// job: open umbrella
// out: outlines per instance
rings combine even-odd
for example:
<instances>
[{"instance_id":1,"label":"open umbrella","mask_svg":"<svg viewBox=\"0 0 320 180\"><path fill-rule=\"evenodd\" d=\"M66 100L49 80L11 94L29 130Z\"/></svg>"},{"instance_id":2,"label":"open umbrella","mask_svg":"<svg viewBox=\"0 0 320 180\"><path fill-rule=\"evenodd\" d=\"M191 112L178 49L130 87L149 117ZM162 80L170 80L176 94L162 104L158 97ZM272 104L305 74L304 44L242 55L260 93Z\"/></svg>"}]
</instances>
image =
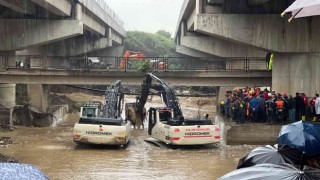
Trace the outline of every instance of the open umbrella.
<instances>
[{"instance_id":1,"label":"open umbrella","mask_svg":"<svg viewBox=\"0 0 320 180\"><path fill-rule=\"evenodd\" d=\"M320 125L318 124L303 121L299 121L299 122L294 123L283 126L282 127L277 140L278 144L285 144L297 149L305 153L310 156L315 156L320 155Z\"/></svg>"},{"instance_id":2,"label":"open umbrella","mask_svg":"<svg viewBox=\"0 0 320 180\"><path fill-rule=\"evenodd\" d=\"M305 160L304 164L311 167L320 169L320 156L316 156L314 157L306 157Z\"/></svg>"},{"instance_id":3,"label":"open umbrella","mask_svg":"<svg viewBox=\"0 0 320 180\"><path fill-rule=\"evenodd\" d=\"M289 13L291 12L292 16L288 21L290 22L293 18L298 18L303 17L320 15L320 0L297 0L287 8L281 15L282 16L284 16L284 14Z\"/></svg>"},{"instance_id":4,"label":"open umbrella","mask_svg":"<svg viewBox=\"0 0 320 180\"><path fill-rule=\"evenodd\" d=\"M299 169L292 165L286 164L274 165L276 164L261 164L250 167L238 169L227 174L217 179L220 180L243 180L241 179L250 180L303 180L319 180L320 178L320 170L305 166L303 170L299 170Z\"/></svg>"},{"instance_id":5,"label":"open umbrella","mask_svg":"<svg viewBox=\"0 0 320 180\"><path fill-rule=\"evenodd\" d=\"M31 179L44 180L48 180L49 178L37 168L31 165L26 164L10 163L0 163L0 179L3 180L22 179Z\"/></svg>"},{"instance_id":6,"label":"open umbrella","mask_svg":"<svg viewBox=\"0 0 320 180\"><path fill-rule=\"evenodd\" d=\"M294 165L300 165L301 163L302 158L302 154L303 153L298 150L287 145L280 145L276 144L273 146L269 145L262 147L260 147L256 148L246 155L246 156L239 160L239 163L237 169L248 167L259 164L263 164L267 163L274 164L282 164L286 163Z\"/></svg>"}]
</instances>

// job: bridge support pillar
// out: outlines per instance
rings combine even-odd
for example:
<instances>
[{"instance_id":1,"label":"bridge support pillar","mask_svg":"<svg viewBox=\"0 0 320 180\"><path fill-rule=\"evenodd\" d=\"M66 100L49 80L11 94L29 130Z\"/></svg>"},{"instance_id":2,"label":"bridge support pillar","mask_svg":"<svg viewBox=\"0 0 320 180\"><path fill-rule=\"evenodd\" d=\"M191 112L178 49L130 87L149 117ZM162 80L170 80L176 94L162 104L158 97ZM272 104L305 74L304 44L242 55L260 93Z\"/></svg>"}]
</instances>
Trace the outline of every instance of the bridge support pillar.
<instances>
[{"instance_id":1,"label":"bridge support pillar","mask_svg":"<svg viewBox=\"0 0 320 180\"><path fill-rule=\"evenodd\" d=\"M0 84L0 104L7 108L13 108L13 107L16 103L16 85L14 84Z\"/></svg>"},{"instance_id":2,"label":"bridge support pillar","mask_svg":"<svg viewBox=\"0 0 320 180\"><path fill-rule=\"evenodd\" d=\"M289 94L294 96L296 92L305 93L308 97L313 97L315 93L319 93L320 89L320 81L319 83L320 75L320 60L319 62L320 55L318 54L307 53L291 54L277 53L279 54L274 54L273 66L272 73L272 87L275 91L280 93L285 92L289 95Z\"/></svg>"},{"instance_id":3,"label":"bridge support pillar","mask_svg":"<svg viewBox=\"0 0 320 180\"><path fill-rule=\"evenodd\" d=\"M31 106L36 108L37 109L41 112L48 112L48 103L49 89L49 85L39 84L29 84L27 85L28 97L30 98L30 102L29 100Z\"/></svg>"},{"instance_id":4,"label":"bridge support pillar","mask_svg":"<svg viewBox=\"0 0 320 180\"><path fill-rule=\"evenodd\" d=\"M10 109L9 113L11 114L8 116L7 112L1 112L0 115L0 122L9 123L12 125L12 121L11 117L12 117L13 108L16 104L16 85L14 84L0 84L0 104L6 108Z\"/></svg>"},{"instance_id":5,"label":"bridge support pillar","mask_svg":"<svg viewBox=\"0 0 320 180\"><path fill-rule=\"evenodd\" d=\"M221 101L225 101L226 97L225 94L226 96L226 91L231 91L235 88L234 87L220 86L221 87L216 87L216 99L217 113L221 112L219 111L220 109L220 103Z\"/></svg>"}]
</instances>

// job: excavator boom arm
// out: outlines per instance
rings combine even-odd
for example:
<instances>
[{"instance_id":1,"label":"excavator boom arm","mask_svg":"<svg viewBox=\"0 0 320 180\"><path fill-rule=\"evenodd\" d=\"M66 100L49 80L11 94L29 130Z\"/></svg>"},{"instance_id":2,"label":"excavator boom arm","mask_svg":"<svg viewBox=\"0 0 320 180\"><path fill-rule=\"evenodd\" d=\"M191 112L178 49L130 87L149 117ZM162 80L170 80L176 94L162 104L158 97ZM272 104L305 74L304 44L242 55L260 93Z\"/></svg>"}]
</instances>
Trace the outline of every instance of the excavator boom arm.
<instances>
[{"instance_id":1,"label":"excavator boom arm","mask_svg":"<svg viewBox=\"0 0 320 180\"><path fill-rule=\"evenodd\" d=\"M151 89L152 89L159 92L159 95L162 95L162 99L165 104L167 107L172 109L174 114L174 118L178 119L183 116L181 108L177 97L174 90L169 83L167 83L151 73L147 73L144 80L143 80L141 92L140 96L137 100L137 104L138 112L142 113L149 94ZM152 80L154 80L158 82L158 84L152 84Z\"/></svg>"},{"instance_id":2,"label":"excavator boom arm","mask_svg":"<svg viewBox=\"0 0 320 180\"><path fill-rule=\"evenodd\" d=\"M123 100L123 94L121 91L121 81L119 80L109 86L106 91L105 102L105 104L103 108L103 116L109 118L117 118L121 116L121 104Z\"/></svg>"}]
</instances>

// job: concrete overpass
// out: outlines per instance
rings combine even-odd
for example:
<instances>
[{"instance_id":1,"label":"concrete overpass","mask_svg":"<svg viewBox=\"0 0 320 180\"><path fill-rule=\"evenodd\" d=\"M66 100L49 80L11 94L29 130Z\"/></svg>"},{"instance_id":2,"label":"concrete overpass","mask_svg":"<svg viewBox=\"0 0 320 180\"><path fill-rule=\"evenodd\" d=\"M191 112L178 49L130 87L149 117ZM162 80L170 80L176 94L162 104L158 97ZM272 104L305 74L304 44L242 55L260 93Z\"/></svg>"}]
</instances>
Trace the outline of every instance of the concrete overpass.
<instances>
[{"instance_id":1,"label":"concrete overpass","mask_svg":"<svg viewBox=\"0 0 320 180\"><path fill-rule=\"evenodd\" d=\"M15 53L20 50L26 50L23 52L17 52L17 54L33 55L37 54L46 55L61 55L68 56L85 54L123 45L123 39L127 35L123 27L123 23L118 17L103 1L93 0L4 0L0 0L1 17L0 20L1 27L7 27L0 30L0 38L2 42L0 46L0 52Z\"/></svg>"},{"instance_id":2,"label":"concrete overpass","mask_svg":"<svg viewBox=\"0 0 320 180\"><path fill-rule=\"evenodd\" d=\"M185 0L181 12L176 31L175 38L177 46L177 52L193 56L198 56L195 54L204 53L223 58L226 57L265 57L267 52L274 53L272 76L272 88L278 92L286 92L293 95L297 92L304 92L308 96L312 96L320 90L320 83L318 83L318 78L320 71L320 63L319 59L320 45L319 37L320 30L319 26L320 22L320 17L318 16L307 18L294 19L291 23L287 23L287 18L281 18L280 13L285 10L294 0L286 0L282 1L274 0L249 0L245 1L231 0Z\"/></svg>"},{"instance_id":3,"label":"concrete overpass","mask_svg":"<svg viewBox=\"0 0 320 180\"><path fill-rule=\"evenodd\" d=\"M21 61L25 67L45 61L48 66L61 63L51 56L67 57L72 56L85 56L89 55L94 56L98 55L111 56L122 56L123 44L126 33L123 22L107 5L105 1L97 0L0 0L0 30L0 62L3 56L8 56L25 55L26 58L11 58L8 63L15 65L16 61ZM0 103L5 105L9 108L13 106L15 102L15 84L0 84ZM29 55L34 55L44 57L43 59L35 58ZM39 84L37 89L42 89L41 84ZM16 83L12 80L11 83Z\"/></svg>"},{"instance_id":4,"label":"concrete overpass","mask_svg":"<svg viewBox=\"0 0 320 180\"><path fill-rule=\"evenodd\" d=\"M85 85L101 85L110 84L117 80L121 80L122 84L135 85L140 85L143 79L145 73L136 71L127 71L111 70L107 71L103 70L92 70L88 71L78 70L46 70L26 69L22 70L18 69L12 69L4 72L0 72L0 83L27 84L42 84ZM158 71L153 73L175 86L233 86L233 87L246 85L257 86L271 86L271 72L265 71L241 71L237 70L231 71L207 71L203 70L193 71Z\"/></svg>"},{"instance_id":5,"label":"concrete overpass","mask_svg":"<svg viewBox=\"0 0 320 180\"><path fill-rule=\"evenodd\" d=\"M88 71L80 70L51 70L47 69L43 70L31 69L11 69L9 70L0 72L0 83L13 84L28 84L28 95L30 99L30 104L40 110L47 111L49 107L48 102L48 97L50 84L77 85L104 85L113 83L117 80L121 80L122 84L133 85L140 85L144 77L144 72L113 70L108 71L104 70L92 70ZM271 86L271 72L265 71L241 71L237 70L231 71L204 71L158 71L153 73L175 86L211 86L218 87L216 91L218 97L224 94L219 92L219 90L223 91L226 89L220 88L221 86L236 87L247 85L254 86Z\"/></svg>"}]
</instances>

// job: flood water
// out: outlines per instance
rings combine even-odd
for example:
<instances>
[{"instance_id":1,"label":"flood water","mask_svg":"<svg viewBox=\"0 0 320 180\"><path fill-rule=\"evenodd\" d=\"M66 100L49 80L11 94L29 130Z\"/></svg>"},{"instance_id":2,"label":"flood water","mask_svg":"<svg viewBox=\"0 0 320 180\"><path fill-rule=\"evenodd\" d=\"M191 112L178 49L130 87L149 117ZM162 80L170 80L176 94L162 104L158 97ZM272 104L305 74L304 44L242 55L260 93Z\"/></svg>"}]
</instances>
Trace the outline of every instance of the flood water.
<instances>
[{"instance_id":1,"label":"flood water","mask_svg":"<svg viewBox=\"0 0 320 180\"><path fill-rule=\"evenodd\" d=\"M18 127L15 131L2 133L1 136L11 136L15 142L6 148L0 147L1 153L12 156L23 163L29 163L35 165L52 179L171 179L183 180L188 179L195 179L210 180L215 179L235 169L239 159L255 147L251 146L224 146L223 142L219 145L204 147L176 147L160 148L144 141L148 136L145 130L132 130L133 136L130 143L127 147L86 146L79 146L72 142L72 131L74 123L78 120L79 116L76 114L70 114L61 122L55 127L41 128Z\"/></svg>"}]
</instances>

